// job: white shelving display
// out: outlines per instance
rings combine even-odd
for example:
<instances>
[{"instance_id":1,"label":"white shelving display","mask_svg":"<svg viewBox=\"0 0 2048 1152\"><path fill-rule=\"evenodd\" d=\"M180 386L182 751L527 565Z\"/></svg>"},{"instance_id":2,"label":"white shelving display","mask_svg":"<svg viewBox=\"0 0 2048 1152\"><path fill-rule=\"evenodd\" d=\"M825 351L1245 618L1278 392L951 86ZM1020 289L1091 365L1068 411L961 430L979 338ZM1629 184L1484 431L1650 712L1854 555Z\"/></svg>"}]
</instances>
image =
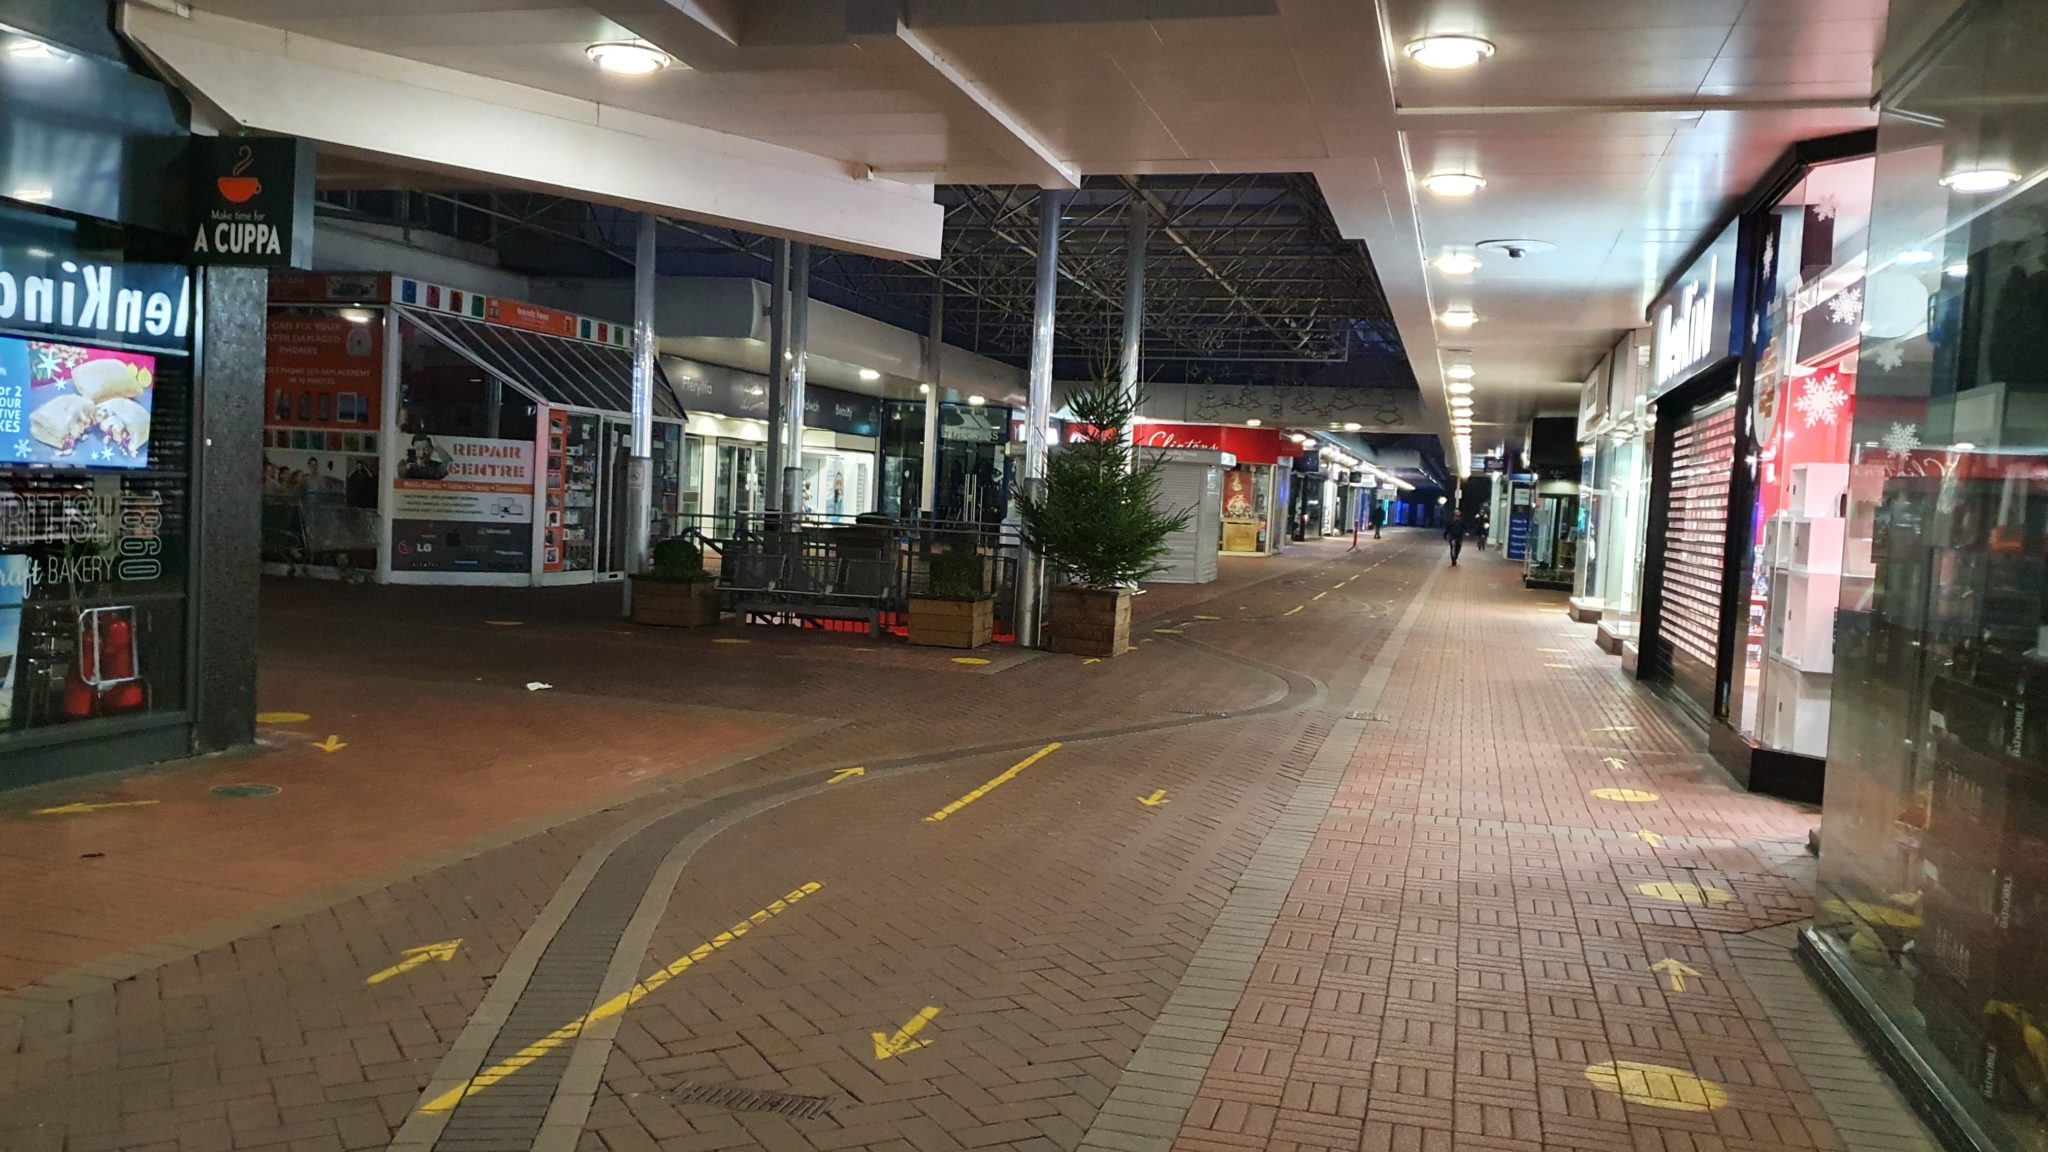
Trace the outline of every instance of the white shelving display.
<instances>
[{"instance_id":1,"label":"white shelving display","mask_svg":"<svg viewBox=\"0 0 2048 1152\"><path fill-rule=\"evenodd\" d=\"M1849 465L1807 464L1792 468L1786 508L1766 525L1765 560L1771 569L1770 613L1766 625L1765 665L1760 693L1762 740L1769 745L1811 756L1826 755L1834 653L1834 623L1845 580L1863 581L1870 562L1867 537L1858 549L1851 547L1852 479Z\"/></svg>"}]
</instances>

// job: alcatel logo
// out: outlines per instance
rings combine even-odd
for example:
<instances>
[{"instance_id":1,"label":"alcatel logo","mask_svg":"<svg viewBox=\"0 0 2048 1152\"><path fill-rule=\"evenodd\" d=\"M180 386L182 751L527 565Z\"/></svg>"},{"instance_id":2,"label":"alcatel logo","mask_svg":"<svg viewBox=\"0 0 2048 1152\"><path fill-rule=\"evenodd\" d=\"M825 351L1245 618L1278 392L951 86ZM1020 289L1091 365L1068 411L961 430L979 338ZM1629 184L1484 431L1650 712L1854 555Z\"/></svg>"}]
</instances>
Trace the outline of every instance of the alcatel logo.
<instances>
[{"instance_id":1,"label":"alcatel logo","mask_svg":"<svg viewBox=\"0 0 2048 1152\"><path fill-rule=\"evenodd\" d=\"M1685 370L1707 358L1711 351L1715 326L1715 302L1711 286L1718 283L1718 255L1709 256L1704 278L1694 278L1684 285L1675 304L1666 304L1660 311L1656 327L1655 386L1661 388Z\"/></svg>"}]
</instances>

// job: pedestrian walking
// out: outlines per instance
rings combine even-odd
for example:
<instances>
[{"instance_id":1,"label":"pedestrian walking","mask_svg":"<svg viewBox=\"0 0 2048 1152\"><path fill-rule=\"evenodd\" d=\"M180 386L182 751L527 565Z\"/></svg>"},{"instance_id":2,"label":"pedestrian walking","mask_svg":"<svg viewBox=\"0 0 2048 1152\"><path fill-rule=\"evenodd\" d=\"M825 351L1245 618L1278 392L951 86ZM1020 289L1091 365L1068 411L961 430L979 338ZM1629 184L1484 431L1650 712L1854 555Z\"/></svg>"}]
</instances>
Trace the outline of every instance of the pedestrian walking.
<instances>
[{"instance_id":1,"label":"pedestrian walking","mask_svg":"<svg viewBox=\"0 0 2048 1152\"><path fill-rule=\"evenodd\" d=\"M1381 539L1382 530L1385 520L1385 508L1376 498L1372 503L1370 514L1370 523L1374 540Z\"/></svg>"},{"instance_id":2,"label":"pedestrian walking","mask_svg":"<svg viewBox=\"0 0 2048 1152\"><path fill-rule=\"evenodd\" d=\"M1454 511L1444 528L1444 537L1449 546L1450 556L1450 566L1457 566L1464 540L1466 527L1462 515Z\"/></svg>"}]
</instances>

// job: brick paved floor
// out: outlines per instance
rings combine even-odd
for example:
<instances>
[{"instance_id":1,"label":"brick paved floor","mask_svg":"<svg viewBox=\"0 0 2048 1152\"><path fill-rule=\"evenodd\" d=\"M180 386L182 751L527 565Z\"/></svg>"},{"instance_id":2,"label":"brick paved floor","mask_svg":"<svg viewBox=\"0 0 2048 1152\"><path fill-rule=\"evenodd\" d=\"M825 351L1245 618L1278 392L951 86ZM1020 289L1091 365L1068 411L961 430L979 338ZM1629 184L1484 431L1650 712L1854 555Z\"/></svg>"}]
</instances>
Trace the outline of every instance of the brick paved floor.
<instances>
[{"instance_id":1,"label":"brick paved floor","mask_svg":"<svg viewBox=\"0 0 2048 1152\"><path fill-rule=\"evenodd\" d=\"M1766 1143L1832 1149L1845 1143L1770 1024L1797 988L1752 992L1729 942L1808 913L1801 848L1812 813L1731 791L1688 733L1626 681L1552 596L1526 593L1495 557L1443 573L1433 536L1399 530L1355 553L1320 543L1277 559L1227 562L1219 584L1139 597L1138 649L1115 662L1003 652L985 667L861 639L774 632L646 633L616 624L596 597L547 604L474 592L435 602L412 590L284 590L270 604L265 704L316 713L346 698L375 770L286 736L264 757L157 773L79 794L165 799L60 825L63 836L142 845L117 883L60 890L56 903L105 899L127 931L122 964L59 968L0 1004L0 1150L410 1148L904 1150L1278 1147L1743 1152ZM194 829L226 830L217 853L257 878L228 910L170 903L183 874L150 863L208 856ZM627 899L632 921L556 991L525 986L549 942L573 942L597 902ZM288 785L262 819L213 815L204 787L254 766ZM690 1086L822 1097L820 1116L676 1100ZM560 1008L556 1034L491 1044L522 1002ZM77 936L92 917L0 898L0 925L57 922ZM48 839L7 855L59 877L85 841ZM1133 1086L1162 1069L1185 1075L1193 1105L1149 1103ZM413 948L458 938L455 954L367 984ZM1172 1004L1214 1005L1214 1032L1179 1026ZM1650 963L1686 964L1682 993ZM697 810L732 819L685 835ZM444 1097L461 1125L425 1121ZM621 893L617 863L645 859ZM57 837L27 815L7 827Z\"/></svg>"}]
</instances>

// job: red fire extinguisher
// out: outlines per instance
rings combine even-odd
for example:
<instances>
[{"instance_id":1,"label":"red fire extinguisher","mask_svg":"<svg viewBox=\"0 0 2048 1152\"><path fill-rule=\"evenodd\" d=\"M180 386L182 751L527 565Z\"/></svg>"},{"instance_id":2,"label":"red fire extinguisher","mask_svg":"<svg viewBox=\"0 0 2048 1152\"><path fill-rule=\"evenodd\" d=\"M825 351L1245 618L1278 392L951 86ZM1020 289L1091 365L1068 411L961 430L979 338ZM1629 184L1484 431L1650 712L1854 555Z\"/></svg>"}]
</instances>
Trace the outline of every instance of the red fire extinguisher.
<instances>
[{"instance_id":1,"label":"red fire extinguisher","mask_svg":"<svg viewBox=\"0 0 2048 1152\"><path fill-rule=\"evenodd\" d=\"M80 613L77 658L66 679L58 710L66 720L86 719L95 715L136 711L146 706L146 691L139 677L134 642L134 626L128 609L99 609Z\"/></svg>"}]
</instances>

